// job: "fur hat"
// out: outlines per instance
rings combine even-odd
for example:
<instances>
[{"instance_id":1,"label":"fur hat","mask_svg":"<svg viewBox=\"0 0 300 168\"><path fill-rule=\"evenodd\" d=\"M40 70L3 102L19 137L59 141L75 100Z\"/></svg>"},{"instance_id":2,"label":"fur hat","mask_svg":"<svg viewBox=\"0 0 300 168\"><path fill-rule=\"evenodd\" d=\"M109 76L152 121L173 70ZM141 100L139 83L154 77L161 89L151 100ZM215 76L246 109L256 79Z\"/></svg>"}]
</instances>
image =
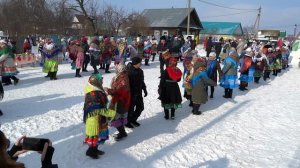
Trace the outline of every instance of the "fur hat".
<instances>
[{"instance_id":1,"label":"fur hat","mask_svg":"<svg viewBox=\"0 0 300 168\"><path fill-rule=\"evenodd\" d=\"M131 59L132 65L136 65L142 62L142 59L139 57L134 57Z\"/></svg>"}]
</instances>

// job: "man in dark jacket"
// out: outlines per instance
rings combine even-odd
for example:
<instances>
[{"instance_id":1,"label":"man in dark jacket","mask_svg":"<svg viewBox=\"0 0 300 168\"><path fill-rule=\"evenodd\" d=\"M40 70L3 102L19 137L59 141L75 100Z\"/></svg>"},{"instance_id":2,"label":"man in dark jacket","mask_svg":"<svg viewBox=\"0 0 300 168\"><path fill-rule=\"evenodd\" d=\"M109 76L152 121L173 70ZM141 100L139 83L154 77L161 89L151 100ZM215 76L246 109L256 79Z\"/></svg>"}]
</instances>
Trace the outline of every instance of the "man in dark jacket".
<instances>
[{"instance_id":1,"label":"man in dark jacket","mask_svg":"<svg viewBox=\"0 0 300 168\"><path fill-rule=\"evenodd\" d=\"M206 45L206 57L209 57L209 55L212 50L213 44L212 37L209 37L209 38Z\"/></svg>"},{"instance_id":2,"label":"man in dark jacket","mask_svg":"<svg viewBox=\"0 0 300 168\"><path fill-rule=\"evenodd\" d=\"M137 126L141 125L136 121L141 114L144 109L143 97L142 96L142 91L144 91L144 97L146 97L148 93L147 94L146 86L144 80L144 74L142 69L140 68L142 59L139 57L132 57L132 62L127 64L128 69L128 73L130 86L131 98L131 104L128 111L128 123L125 127L132 128L134 127L132 126Z\"/></svg>"}]
</instances>

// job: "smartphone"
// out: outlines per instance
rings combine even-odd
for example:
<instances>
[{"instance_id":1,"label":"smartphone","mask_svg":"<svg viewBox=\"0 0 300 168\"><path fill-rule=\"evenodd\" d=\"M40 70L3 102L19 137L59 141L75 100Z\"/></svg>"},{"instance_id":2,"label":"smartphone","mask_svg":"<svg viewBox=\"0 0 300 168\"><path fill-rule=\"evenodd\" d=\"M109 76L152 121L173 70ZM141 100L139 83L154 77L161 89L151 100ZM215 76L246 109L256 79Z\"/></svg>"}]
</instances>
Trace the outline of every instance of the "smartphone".
<instances>
[{"instance_id":1,"label":"smartphone","mask_svg":"<svg viewBox=\"0 0 300 168\"><path fill-rule=\"evenodd\" d=\"M45 143L49 143L50 142L49 139L35 138L31 138L27 137L23 139L22 147L24 150L39 151L43 151L43 150Z\"/></svg>"}]
</instances>

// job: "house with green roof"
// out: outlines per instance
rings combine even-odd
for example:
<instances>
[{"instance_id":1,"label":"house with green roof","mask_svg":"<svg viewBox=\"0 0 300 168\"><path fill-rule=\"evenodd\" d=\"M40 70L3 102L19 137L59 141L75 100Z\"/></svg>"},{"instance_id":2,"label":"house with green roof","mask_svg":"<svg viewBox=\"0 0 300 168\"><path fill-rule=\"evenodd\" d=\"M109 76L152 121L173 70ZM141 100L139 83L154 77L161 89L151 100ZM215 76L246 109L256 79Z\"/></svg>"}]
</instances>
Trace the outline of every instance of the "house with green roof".
<instances>
[{"instance_id":1,"label":"house with green roof","mask_svg":"<svg viewBox=\"0 0 300 168\"><path fill-rule=\"evenodd\" d=\"M163 35L169 36L167 35L176 35L181 34L186 35L187 29L188 8L169 8L167 9L145 9L142 13L142 15L146 18L149 23L147 35L153 35L157 38ZM191 8L190 11L190 34L193 35L198 36L201 29L202 30L203 29L202 24L196 11L195 8Z\"/></svg>"},{"instance_id":2,"label":"house with green roof","mask_svg":"<svg viewBox=\"0 0 300 168\"><path fill-rule=\"evenodd\" d=\"M222 37L226 39L238 39L243 38L244 35L242 27L240 22L210 22L204 21L203 23L202 21L203 30L201 30L200 34L201 38L207 37L212 36L210 37L218 38Z\"/></svg>"}]
</instances>

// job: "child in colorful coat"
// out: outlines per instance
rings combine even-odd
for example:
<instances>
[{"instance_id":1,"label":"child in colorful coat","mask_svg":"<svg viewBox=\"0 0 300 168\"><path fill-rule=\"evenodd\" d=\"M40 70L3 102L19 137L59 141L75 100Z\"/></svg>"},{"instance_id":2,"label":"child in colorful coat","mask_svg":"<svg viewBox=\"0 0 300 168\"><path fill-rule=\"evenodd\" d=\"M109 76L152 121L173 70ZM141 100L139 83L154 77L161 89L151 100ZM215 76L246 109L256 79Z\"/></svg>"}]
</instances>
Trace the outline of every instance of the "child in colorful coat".
<instances>
[{"instance_id":1,"label":"child in colorful coat","mask_svg":"<svg viewBox=\"0 0 300 168\"><path fill-rule=\"evenodd\" d=\"M83 69L85 57L84 53L84 49L81 47L80 42L79 40L77 43L76 41L76 47L77 45L76 50L76 72L75 77L81 77L80 72L81 69Z\"/></svg>"},{"instance_id":2,"label":"child in colorful coat","mask_svg":"<svg viewBox=\"0 0 300 168\"><path fill-rule=\"evenodd\" d=\"M57 77L56 77L58 69L58 59L59 47L58 49L54 43L53 43L51 39L47 38L49 39L46 39L46 43L44 45L43 50L41 50L41 52L44 57L45 61L43 69L43 72L48 73L48 75L44 77L50 77L50 80L57 80Z\"/></svg>"},{"instance_id":3,"label":"child in colorful coat","mask_svg":"<svg viewBox=\"0 0 300 168\"><path fill-rule=\"evenodd\" d=\"M192 90L191 95L192 93L193 108L192 113L195 115L199 115L203 113L199 110L201 104L205 104L208 100L208 96L206 90L206 85L215 86L217 86L217 83L212 80L207 76L206 67L206 62L205 58L197 58L194 63L194 67L193 65L194 71L193 76L191 80Z\"/></svg>"},{"instance_id":4,"label":"child in colorful coat","mask_svg":"<svg viewBox=\"0 0 300 168\"><path fill-rule=\"evenodd\" d=\"M99 155L103 155L105 152L98 150L98 145L103 145L109 137L108 122L108 118L114 118L116 112L112 110L107 108L108 100L107 96L102 86L103 82L103 77L100 73L94 74L90 76L87 86L85 88L85 101L83 110L84 110L83 120L85 124L85 134L86 136L84 142L90 146L86 152L86 155L94 159L98 159Z\"/></svg>"}]
</instances>

